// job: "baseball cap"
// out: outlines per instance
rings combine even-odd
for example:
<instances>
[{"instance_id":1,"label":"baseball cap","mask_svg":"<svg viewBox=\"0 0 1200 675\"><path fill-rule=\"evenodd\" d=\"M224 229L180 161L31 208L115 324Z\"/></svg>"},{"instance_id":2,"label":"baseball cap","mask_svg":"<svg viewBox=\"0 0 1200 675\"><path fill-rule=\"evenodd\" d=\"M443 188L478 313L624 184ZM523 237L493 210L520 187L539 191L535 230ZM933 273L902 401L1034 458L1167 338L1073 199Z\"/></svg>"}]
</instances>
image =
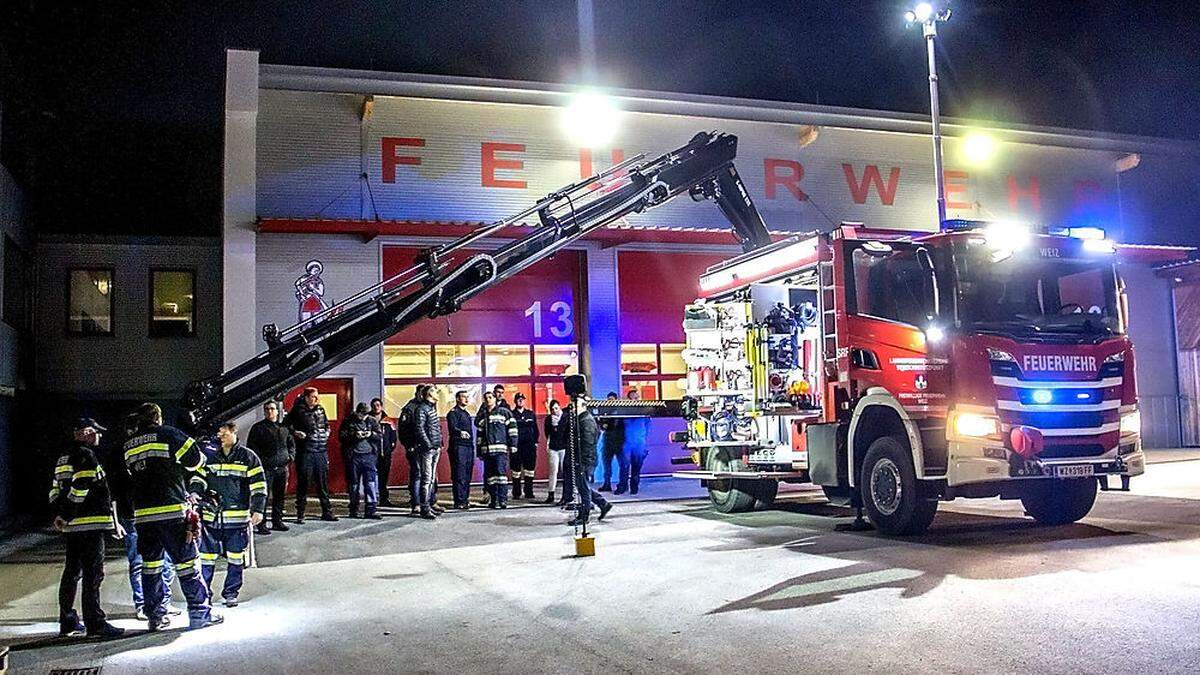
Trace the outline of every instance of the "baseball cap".
<instances>
[{"instance_id":1,"label":"baseball cap","mask_svg":"<svg viewBox=\"0 0 1200 675\"><path fill-rule=\"evenodd\" d=\"M92 418L88 417L80 417L75 424L73 428L74 431L78 431L89 427L95 429L96 431L103 432L107 431L107 429L98 423Z\"/></svg>"}]
</instances>

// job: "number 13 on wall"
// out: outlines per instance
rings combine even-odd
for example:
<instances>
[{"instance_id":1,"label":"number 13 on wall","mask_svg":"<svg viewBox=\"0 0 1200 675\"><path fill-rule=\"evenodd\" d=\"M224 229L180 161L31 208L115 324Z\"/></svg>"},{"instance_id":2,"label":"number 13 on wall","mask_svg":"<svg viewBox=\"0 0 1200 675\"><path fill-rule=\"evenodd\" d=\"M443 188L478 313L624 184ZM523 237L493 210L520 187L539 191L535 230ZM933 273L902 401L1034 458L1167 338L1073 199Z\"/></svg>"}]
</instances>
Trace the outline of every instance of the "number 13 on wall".
<instances>
[{"instance_id":1,"label":"number 13 on wall","mask_svg":"<svg viewBox=\"0 0 1200 675\"><path fill-rule=\"evenodd\" d=\"M555 323L548 328L551 336L558 338L564 338L572 335L574 327L571 304L564 301L556 301L549 305L548 312L552 315L551 320ZM525 310L524 315L532 320L533 328L534 339L543 337L543 313L541 301L535 301Z\"/></svg>"}]
</instances>

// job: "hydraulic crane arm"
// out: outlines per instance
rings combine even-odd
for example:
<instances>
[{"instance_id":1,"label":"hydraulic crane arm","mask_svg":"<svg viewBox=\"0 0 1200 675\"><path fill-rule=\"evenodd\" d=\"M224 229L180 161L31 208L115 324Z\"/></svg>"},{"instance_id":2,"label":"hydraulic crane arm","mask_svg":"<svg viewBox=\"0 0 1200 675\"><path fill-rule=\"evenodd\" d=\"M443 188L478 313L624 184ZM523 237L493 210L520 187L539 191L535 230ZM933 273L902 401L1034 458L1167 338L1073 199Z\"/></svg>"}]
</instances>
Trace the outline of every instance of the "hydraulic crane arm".
<instances>
[{"instance_id":1,"label":"hydraulic crane arm","mask_svg":"<svg viewBox=\"0 0 1200 675\"><path fill-rule=\"evenodd\" d=\"M627 216L658 206L687 191L694 200L712 199L718 203L745 252L771 243L768 231L734 167L738 138L713 132L697 134L687 145L648 161L640 154L602 173L556 191L521 213L485 226L457 240L425 251L414 266L284 331L271 324L262 329L268 349L216 377L189 384L183 402L197 428L207 430L324 373L418 321L456 312L470 298L552 255L588 233ZM526 235L493 251L466 254L467 247L507 226L518 224L536 213L540 224Z\"/></svg>"}]
</instances>

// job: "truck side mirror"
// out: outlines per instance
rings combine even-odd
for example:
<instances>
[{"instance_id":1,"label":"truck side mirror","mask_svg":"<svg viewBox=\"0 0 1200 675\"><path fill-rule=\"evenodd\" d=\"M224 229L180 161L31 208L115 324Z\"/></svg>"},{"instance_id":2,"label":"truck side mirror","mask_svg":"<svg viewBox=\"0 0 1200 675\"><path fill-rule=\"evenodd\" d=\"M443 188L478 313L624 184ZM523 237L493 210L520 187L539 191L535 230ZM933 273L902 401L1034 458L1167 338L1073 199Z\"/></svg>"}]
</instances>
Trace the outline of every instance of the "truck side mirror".
<instances>
[{"instance_id":1,"label":"truck side mirror","mask_svg":"<svg viewBox=\"0 0 1200 675\"><path fill-rule=\"evenodd\" d=\"M939 315L939 295L936 271L930 254L927 248L923 247L918 247L915 251L915 255L919 265L926 275L929 285L929 294L928 298L931 303L926 312L928 320L932 320Z\"/></svg>"}]
</instances>

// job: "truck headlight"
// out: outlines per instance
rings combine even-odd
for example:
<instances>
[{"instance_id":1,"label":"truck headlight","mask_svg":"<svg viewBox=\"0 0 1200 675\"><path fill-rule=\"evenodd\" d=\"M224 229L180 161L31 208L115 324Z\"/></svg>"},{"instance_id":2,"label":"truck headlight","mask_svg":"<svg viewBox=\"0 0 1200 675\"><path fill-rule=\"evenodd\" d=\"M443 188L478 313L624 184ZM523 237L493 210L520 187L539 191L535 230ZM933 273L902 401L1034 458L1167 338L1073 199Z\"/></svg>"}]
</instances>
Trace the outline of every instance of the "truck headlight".
<instances>
[{"instance_id":1,"label":"truck headlight","mask_svg":"<svg viewBox=\"0 0 1200 675\"><path fill-rule=\"evenodd\" d=\"M1140 434L1141 428L1141 420L1140 411L1136 411L1123 415L1120 419L1120 433L1125 434Z\"/></svg>"},{"instance_id":2,"label":"truck headlight","mask_svg":"<svg viewBox=\"0 0 1200 675\"><path fill-rule=\"evenodd\" d=\"M995 416L965 412L956 414L953 424L955 434L968 437L985 437L998 435L1000 430L999 421Z\"/></svg>"}]
</instances>

